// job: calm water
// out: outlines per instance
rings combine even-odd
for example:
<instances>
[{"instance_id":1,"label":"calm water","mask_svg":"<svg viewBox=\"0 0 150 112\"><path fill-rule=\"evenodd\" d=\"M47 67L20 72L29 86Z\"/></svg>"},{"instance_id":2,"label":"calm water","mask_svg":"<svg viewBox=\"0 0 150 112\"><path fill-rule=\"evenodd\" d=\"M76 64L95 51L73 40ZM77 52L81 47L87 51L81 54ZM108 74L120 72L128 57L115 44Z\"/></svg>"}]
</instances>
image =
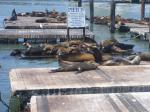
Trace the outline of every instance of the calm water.
<instances>
[{"instance_id":1,"label":"calm water","mask_svg":"<svg viewBox=\"0 0 150 112\"><path fill-rule=\"evenodd\" d=\"M17 48L22 46L16 45L0 45L0 65L2 65L2 67L0 70L0 90L2 93L2 98L6 101L8 102L10 94L10 84L9 80L8 75L9 70L13 68L20 68L27 67L25 68L36 67L57 67L58 65L57 60L52 59L36 60L20 60L20 59L9 56L10 52L11 52L12 48ZM65 0L52 1L50 0L0 0L0 27L4 26L3 25L2 22L5 17L10 15L13 8L14 9L15 8L17 12L33 11L45 11L46 8L50 10L55 9L57 9L57 11L66 11L68 6L77 6L77 4L73 2L65 2ZM118 14L126 18L134 18L139 19L140 17L140 5L138 4L130 5L132 4L118 4L116 9L117 13ZM144 41L133 40L129 40L130 35L128 34L120 34L116 33L114 36L119 40L122 42L135 44L135 46L134 50L137 51L149 51L148 47L148 43ZM99 42L100 41L111 37L111 35L108 30L108 27L101 25L91 25L94 32L96 36L96 40ZM104 16L109 15L109 9L110 11L109 3L96 3L95 6L95 15ZM150 11L150 5L146 5L146 15L148 18ZM89 10L88 3L84 3L84 6L87 12L87 16L89 16ZM0 103L0 112L5 112L6 108Z\"/></svg>"}]
</instances>

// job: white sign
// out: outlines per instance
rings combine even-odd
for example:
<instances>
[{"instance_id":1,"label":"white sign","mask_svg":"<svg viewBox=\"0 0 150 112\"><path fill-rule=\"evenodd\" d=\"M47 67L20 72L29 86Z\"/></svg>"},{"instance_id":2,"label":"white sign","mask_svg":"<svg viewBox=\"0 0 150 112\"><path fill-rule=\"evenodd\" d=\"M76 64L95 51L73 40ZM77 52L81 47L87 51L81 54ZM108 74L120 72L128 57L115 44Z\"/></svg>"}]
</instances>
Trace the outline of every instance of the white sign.
<instances>
[{"instance_id":1,"label":"white sign","mask_svg":"<svg viewBox=\"0 0 150 112\"><path fill-rule=\"evenodd\" d=\"M85 27L85 12L84 8L80 7L69 7L68 10L68 27L72 28L77 27Z\"/></svg>"},{"instance_id":2,"label":"white sign","mask_svg":"<svg viewBox=\"0 0 150 112\"><path fill-rule=\"evenodd\" d=\"M24 38L18 38L18 43L23 43L24 42Z\"/></svg>"}]
</instances>

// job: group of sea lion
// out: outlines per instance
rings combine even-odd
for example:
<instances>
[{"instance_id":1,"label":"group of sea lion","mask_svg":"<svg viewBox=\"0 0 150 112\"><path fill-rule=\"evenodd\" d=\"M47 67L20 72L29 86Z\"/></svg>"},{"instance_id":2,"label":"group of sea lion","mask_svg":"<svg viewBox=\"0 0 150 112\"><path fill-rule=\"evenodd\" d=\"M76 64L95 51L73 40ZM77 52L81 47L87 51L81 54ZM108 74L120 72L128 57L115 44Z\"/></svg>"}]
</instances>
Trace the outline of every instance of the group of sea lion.
<instances>
[{"instance_id":1,"label":"group of sea lion","mask_svg":"<svg viewBox=\"0 0 150 112\"><path fill-rule=\"evenodd\" d=\"M55 70L50 71L52 72L71 71L76 71L80 72L82 71L95 69L99 66L112 66L131 65L139 65L141 60L144 61L150 61L150 53L142 53L133 55L132 48L133 50L134 45L126 44L118 42L116 39L109 39L104 41L99 44L96 42L89 39L85 39L85 41L79 40L75 40L59 43L61 44L54 44L56 45L49 44L45 44L38 46L34 47L32 46L28 43L25 43L22 45L26 46L26 50L24 50L24 52L18 50L18 49L13 51L11 54L11 55L15 55L16 51L20 53L24 53L24 55L28 56L53 55L57 58L59 62L61 67Z\"/></svg>"}]
</instances>

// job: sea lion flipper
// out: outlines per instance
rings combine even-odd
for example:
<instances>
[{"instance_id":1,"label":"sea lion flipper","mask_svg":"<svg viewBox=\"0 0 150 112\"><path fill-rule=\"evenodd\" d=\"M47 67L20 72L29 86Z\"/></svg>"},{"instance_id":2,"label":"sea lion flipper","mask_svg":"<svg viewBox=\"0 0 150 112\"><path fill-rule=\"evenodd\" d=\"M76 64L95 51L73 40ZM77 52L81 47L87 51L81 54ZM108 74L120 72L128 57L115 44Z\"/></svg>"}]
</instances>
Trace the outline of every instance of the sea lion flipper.
<instances>
[{"instance_id":1,"label":"sea lion flipper","mask_svg":"<svg viewBox=\"0 0 150 112\"><path fill-rule=\"evenodd\" d=\"M63 70L63 68L59 68L51 70L50 69L49 73L62 72Z\"/></svg>"}]
</instances>

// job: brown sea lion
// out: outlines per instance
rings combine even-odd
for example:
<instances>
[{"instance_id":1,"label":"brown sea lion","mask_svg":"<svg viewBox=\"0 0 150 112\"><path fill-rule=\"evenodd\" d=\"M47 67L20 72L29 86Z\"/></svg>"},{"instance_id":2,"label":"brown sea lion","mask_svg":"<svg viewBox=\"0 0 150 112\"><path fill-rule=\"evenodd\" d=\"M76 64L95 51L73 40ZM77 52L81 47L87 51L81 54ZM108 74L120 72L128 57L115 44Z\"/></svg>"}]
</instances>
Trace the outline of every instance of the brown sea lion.
<instances>
[{"instance_id":1,"label":"brown sea lion","mask_svg":"<svg viewBox=\"0 0 150 112\"><path fill-rule=\"evenodd\" d=\"M66 54L58 56L58 58L61 62L61 60L67 61L76 62L91 61L95 61L95 59L93 55L89 53L81 53L79 54Z\"/></svg>"},{"instance_id":2,"label":"brown sea lion","mask_svg":"<svg viewBox=\"0 0 150 112\"><path fill-rule=\"evenodd\" d=\"M98 65L93 63L81 62L77 63L76 63L67 67L61 67L57 69L52 70L49 72L63 72L76 71L80 73L81 72L86 71L93 70L97 69Z\"/></svg>"},{"instance_id":3,"label":"brown sea lion","mask_svg":"<svg viewBox=\"0 0 150 112\"><path fill-rule=\"evenodd\" d=\"M54 45L49 44L45 44L43 48L44 51L48 51L53 49L54 47Z\"/></svg>"},{"instance_id":4,"label":"brown sea lion","mask_svg":"<svg viewBox=\"0 0 150 112\"><path fill-rule=\"evenodd\" d=\"M129 50L123 50L120 48L114 45L111 47L112 52L117 53L124 53L128 51Z\"/></svg>"},{"instance_id":5,"label":"brown sea lion","mask_svg":"<svg viewBox=\"0 0 150 112\"><path fill-rule=\"evenodd\" d=\"M115 39L113 38L112 38L110 39L105 40L101 43L103 47L105 47L110 45L114 45L114 44L119 42Z\"/></svg>"},{"instance_id":6,"label":"brown sea lion","mask_svg":"<svg viewBox=\"0 0 150 112\"><path fill-rule=\"evenodd\" d=\"M102 61L106 61L111 60L114 58L110 55L108 54L104 54L103 52L102 57Z\"/></svg>"}]
</instances>

